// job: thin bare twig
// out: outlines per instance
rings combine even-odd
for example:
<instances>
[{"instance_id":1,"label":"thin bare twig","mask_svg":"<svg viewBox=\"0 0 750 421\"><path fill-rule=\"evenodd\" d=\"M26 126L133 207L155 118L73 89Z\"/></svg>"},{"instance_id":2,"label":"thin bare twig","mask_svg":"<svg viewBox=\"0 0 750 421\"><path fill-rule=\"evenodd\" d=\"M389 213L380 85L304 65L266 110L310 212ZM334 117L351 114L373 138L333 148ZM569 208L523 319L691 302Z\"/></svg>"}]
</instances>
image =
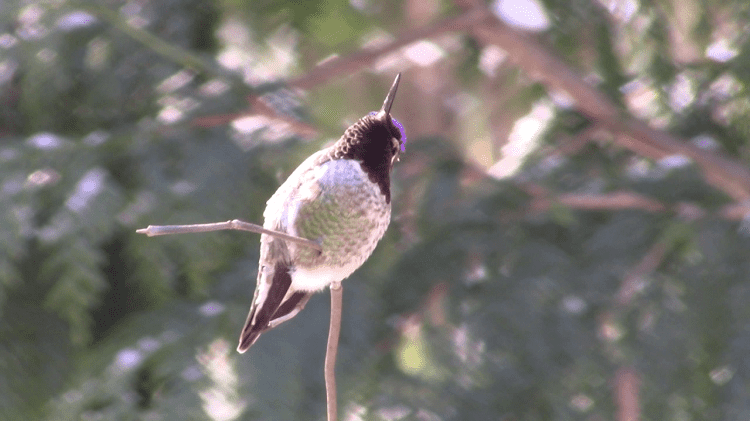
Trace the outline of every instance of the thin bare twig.
<instances>
[{"instance_id":1,"label":"thin bare twig","mask_svg":"<svg viewBox=\"0 0 750 421\"><path fill-rule=\"evenodd\" d=\"M179 225L150 225L146 228L136 230L137 233L146 235L150 237L155 236L189 233L199 233L226 230L238 230L270 235L285 240L293 242L322 251L322 246L314 241L294 236L284 233L263 228L262 226L235 219L230 221L222 222L201 224Z\"/></svg>"},{"instance_id":2,"label":"thin bare twig","mask_svg":"<svg viewBox=\"0 0 750 421\"><path fill-rule=\"evenodd\" d=\"M337 421L337 398L335 374L335 367L337 355L341 324L343 293L343 288L340 282L336 282L330 285L331 301L331 312L327 348L324 366L324 372L326 388L327 416L327 421Z\"/></svg>"}]
</instances>

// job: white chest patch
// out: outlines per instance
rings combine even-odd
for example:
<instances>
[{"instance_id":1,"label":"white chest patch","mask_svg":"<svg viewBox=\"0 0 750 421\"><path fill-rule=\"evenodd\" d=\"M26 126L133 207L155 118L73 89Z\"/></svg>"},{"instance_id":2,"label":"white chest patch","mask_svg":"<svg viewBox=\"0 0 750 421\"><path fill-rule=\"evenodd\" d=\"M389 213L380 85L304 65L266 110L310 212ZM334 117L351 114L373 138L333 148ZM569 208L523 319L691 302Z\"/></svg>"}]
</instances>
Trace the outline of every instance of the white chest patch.
<instances>
[{"instance_id":1,"label":"white chest patch","mask_svg":"<svg viewBox=\"0 0 750 421\"><path fill-rule=\"evenodd\" d=\"M291 288L297 291L317 292L323 289L335 281L341 281L353 273L361 264L361 262L353 262L352 264L342 267L321 266L313 269L307 268L296 268L291 273L292 281Z\"/></svg>"},{"instance_id":2,"label":"white chest patch","mask_svg":"<svg viewBox=\"0 0 750 421\"><path fill-rule=\"evenodd\" d=\"M339 249L331 252L348 254L349 258L342 258L338 253L336 258L326 259L315 265L297 265L291 272L293 290L313 292L321 290L334 282L342 281L354 272L371 254L384 233L390 220L390 205L385 202L385 198L376 185L372 184L358 161L348 160L333 160L324 163L313 170L314 174L315 189L319 189L321 196L337 197L334 201L351 209L352 213L362 215L361 228L344 235L347 240L336 239L355 245L350 249ZM289 207L286 215L288 227L293 228L300 208L296 203ZM343 235L339 232L332 232L332 236ZM303 194L299 194L300 201L304 201Z\"/></svg>"},{"instance_id":3,"label":"white chest patch","mask_svg":"<svg viewBox=\"0 0 750 421\"><path fill-rule=\"evenodd\" d=\"M336 186L345 185L357 185L361 184L368 179L359 162L352 160L332 160L321 165L314 170L318 184L324 189Z\"/></svg>"}]
</instances>

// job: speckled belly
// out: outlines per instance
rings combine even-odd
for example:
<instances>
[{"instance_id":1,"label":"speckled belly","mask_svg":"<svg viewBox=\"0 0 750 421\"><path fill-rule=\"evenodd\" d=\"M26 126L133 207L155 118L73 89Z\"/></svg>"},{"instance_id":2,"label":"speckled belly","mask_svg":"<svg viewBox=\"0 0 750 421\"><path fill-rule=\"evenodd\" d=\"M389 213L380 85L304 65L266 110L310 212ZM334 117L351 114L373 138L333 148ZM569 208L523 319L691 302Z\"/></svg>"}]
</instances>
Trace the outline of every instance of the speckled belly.
<instances>
[{"instance_id":1,"label":"speckled belly","mask_svg":"<svg viewBox=\"0 0 750 421\"><path fill-rule=\"evenodd\" d=\"M339 281L347 277L369 257L384 234L390 221L391 210L379 188L368 180L357 162L346 162L334 161L325 166L322 166L316 179L320 192L316 199L301 206L297 211L294 224L297 235L322 243L323 252L319 252L308 248L295 248L293 260L295 264L294 284L305 284L308 290L315 289L317 282L322 287L333 281Z\"/></svg>"}]
</instances>

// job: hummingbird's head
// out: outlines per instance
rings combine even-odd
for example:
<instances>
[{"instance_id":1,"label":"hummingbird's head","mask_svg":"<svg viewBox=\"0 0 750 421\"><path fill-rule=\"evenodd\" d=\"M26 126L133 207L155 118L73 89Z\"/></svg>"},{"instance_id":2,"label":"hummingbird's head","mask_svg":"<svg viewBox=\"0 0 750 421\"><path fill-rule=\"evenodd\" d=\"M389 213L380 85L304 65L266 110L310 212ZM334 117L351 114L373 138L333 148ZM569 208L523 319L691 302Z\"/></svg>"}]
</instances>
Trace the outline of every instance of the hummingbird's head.
<instances>
[{"instance_id":1,"label":"hummingbird's head","mask_svg":"<svg viewBox=\"0 0 750 421\"><path fill-rule=\"evenodd\" d=\"M368 171L373 170L377 172L385 171L387 176L403 150L403 146L406 139L403 128L399 122L391 116L390 112L398 87L401 76L399 72L388 94L380 111L369 113L347 129L344 134L334 146L336 158L344 158L360 160Z\"/></svg>"},{"instance_id":2,"label":"hummingbird's head","mask_svg":"<svg viewBox=\"0 0 750 421\"><path fill-rule=\"evenodd\" d=\"M388 94L380 111L369 114L360 119L346 130L344 134L331 148L333 159L350 159L359 161L362 167L372 182L378 185L385 196L387 202L390 202L390 173L401 152L406 139L401 124L390 116L390 112L400 79L401 74L398 74Z\"/></svg>"},{"instance_id":3,"label":"hummingbird's head","mask_svg":"<svg viewBox=\"0 0 750 421\"><path fill-rule=\"evenodd\" d=\"M400 152L404 151L404 145L406 138L401 124L391 116L390 111L397 91L401 76L400 72L397 75L380 111L370 113L370 116L378 123L386 127L391 139L391 159L390 163L391 167L398 159Z\"/></svg>"}]
</instances>

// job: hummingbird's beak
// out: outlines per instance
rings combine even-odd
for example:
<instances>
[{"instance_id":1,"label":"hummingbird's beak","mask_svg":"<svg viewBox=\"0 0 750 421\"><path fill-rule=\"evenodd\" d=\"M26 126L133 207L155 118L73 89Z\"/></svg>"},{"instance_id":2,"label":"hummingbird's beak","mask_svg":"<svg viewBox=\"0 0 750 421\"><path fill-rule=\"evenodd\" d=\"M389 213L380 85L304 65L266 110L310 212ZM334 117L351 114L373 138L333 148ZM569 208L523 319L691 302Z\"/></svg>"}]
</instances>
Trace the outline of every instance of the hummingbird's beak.
<instances>
[{"instance_id":1,"label":"hummingbird's beak","mask_svg":"<svg viewBox=\"0 0 750 421\"><path fill-rule=\"evenodd\" d=\"M393 84L388 93L381 109L378 113L376 117L380 118L384 118L385 116L389 115L397 91L401 76L401 73L398 73L395 79Z\"/></svg>"}]
</instances>

